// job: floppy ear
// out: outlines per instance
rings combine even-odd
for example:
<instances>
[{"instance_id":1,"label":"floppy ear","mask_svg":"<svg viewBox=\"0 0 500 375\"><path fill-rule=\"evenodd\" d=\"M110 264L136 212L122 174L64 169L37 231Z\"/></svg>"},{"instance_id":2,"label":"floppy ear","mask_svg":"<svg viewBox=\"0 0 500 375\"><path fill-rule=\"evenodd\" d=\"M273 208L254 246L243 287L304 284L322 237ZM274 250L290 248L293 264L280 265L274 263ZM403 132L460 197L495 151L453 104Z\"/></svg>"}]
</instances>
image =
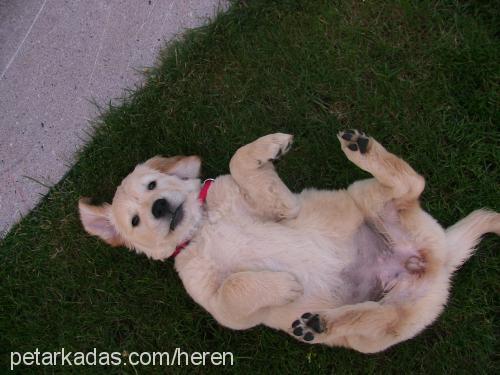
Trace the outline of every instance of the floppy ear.
<instances>
[{"instance_id":1,"label":"floppy ear","mask_svg":"<svg viewBox=\"0 0 500 375\"><path fill-rule=\"evenodd\" d=\"M100 237L104 241L112 246L119 246L124 245L123 239L117 231L109 219L110 211L110 205L106 203L100 206L95 206L90 204L90 198L81 198L79 201L79 212L81 221L85 229L89 234Z\"/></svg>"},{"instance_id":2,"label":"floppy ear","mask_svg":"<svg viewBox=\"0 0 500 375\"><path fill-rule=\"evenodd\" d=\"M177 176L181 178L195 178L199 176L201 167L201 159L197 156L178 156L166 158L160 156L156 156L145 162L145 165L149 167L157 170L163 173L171 174Z\"/></svg>"}]
</instances>

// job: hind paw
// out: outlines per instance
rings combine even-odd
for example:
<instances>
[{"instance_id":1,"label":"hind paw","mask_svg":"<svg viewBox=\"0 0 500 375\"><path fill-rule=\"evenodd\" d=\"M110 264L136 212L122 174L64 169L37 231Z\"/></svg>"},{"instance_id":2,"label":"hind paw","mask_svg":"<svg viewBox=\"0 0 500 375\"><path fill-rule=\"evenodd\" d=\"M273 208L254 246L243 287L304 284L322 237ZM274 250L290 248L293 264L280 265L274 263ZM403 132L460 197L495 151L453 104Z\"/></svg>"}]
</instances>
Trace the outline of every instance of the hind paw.
<instances>
[{"instance_id":1,"label":"hind paw","mask_svg":"<svg viewBox=\"0 0 500 375\"><path fill-rule=\"evenodd\" d=\"M292 334L298 338L304 341L309 342L313 341L318 334L323 334L326 330L326 326L324 320L317 314L313 314L308 312L304 314L298 319L293 322L291 328Z\"/></svg>"}]
</instances>

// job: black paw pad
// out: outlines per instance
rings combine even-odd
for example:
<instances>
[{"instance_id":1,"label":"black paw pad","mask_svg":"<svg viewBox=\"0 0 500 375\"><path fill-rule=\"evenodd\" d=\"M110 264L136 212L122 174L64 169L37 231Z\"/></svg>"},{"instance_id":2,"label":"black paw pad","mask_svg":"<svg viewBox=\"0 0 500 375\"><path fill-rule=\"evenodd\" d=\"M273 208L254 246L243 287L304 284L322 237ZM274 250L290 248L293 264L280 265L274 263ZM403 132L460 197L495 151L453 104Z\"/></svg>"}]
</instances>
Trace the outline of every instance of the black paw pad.
<instances>
[{"instance_id":1,"label":"black paw pad","mask_svg":"<svg viewBox=\"0 0 500 375\"><path fill-rule=\"evenodd\" d=\"M362 136L358 138L357 143L359 147L359 149L362 154L366 153L369 141L369 139Z\"/></svg>"},{"instance_id":2,"label":"black paw pad","mask_svg":"<svg viewBox=\"0 0 500 375\"><path fill-rule=\"evenodd\" d=\"M324 331L324 327L320 319L318 314L315 314L306 321L306 325L311 328L311 329L317 333L321 333Z\"/></svg>"},{"instance_id":3,"label":"black paw pad","mask_svg":"<svg viewBox=\"0 0 500 375\"><path fill-rule=\"evenodd\" d=\"M312 341L314 339L314 335L310 332L307 332L303 337L304 340L307 341Z\"/></svg>"},{"instance_id":4,"label":"black paw pad","mask_svg":"<svg viewBox=\"0 0 500 375\"><path fill-rule=\"evenodd\" d=\"M363 131L357 130L348 129L340 133L340 137L347 142L347 148L354 152L359 150L360 154L364 154L368 151L369 143L369 138Z\"/></svg>"},{"instance_id":5,"label":"black paw pad","mask_svg":"<svg viewBox=\"0 0 500 375\"><path fill-rule=\"evenodd\" d=\"M313 314L308 312L302 315L299 319L295 320L292 324L292 333L296 336L301 337L303 340L308 342L314 340L315 334L319 334L325 332L325 327L323 322L318 314Z\"/></svg>"},{"instance_id":6,"label":"black paw pad","mask_svg":"<svg viewBox=\"0 0 500 375\"><path fill-rule=\"evenodd\" d=\"M350 141L354 135L355 134L349 133L347 131L343 133L341 137L345 140L346 140Z\"/></svg>"}]
</instances>

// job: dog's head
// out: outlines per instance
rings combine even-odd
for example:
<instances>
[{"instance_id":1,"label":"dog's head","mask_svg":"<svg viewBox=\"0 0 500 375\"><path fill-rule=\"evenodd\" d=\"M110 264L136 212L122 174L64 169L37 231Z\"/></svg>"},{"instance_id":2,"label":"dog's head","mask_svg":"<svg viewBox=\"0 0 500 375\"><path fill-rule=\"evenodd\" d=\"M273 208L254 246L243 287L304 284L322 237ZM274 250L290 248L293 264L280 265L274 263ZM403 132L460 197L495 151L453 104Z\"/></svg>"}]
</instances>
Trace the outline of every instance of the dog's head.
<instances>
[{"instance_id":1,"label":"dog's head","mask_svg":"<svg viewBox=\"0 0 500 375\"><path fill-rule=\"evenodd\" d=\"M99 206L91 205L89 198L81 198L79 202L80 217L84 227L88 233L99 237L112 246L125 246L143 253L154 259L164 259L172 254L176 246L190 238L199 226L202 218L202 210L197 198L200 188L199 174L201 163L199 158L195 156L184 157L180 156L167 158L157 156L134 168L133 172L125 178L117 189L111 205L106 203Z\"/></svg>"}]
</instances>

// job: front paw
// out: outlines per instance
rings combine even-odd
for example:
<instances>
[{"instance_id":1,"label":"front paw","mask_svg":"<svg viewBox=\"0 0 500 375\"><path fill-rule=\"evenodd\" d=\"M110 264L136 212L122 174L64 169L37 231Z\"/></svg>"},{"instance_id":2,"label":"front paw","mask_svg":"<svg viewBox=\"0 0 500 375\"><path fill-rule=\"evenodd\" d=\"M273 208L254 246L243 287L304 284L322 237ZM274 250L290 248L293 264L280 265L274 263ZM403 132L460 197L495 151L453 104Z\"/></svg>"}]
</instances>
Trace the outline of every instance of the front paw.
<instances>
[{"instance_id":1,"label":"front paw","mask_svg":"<svg viewBox=\"0 0 500 375\"><path fill-rule=\"evenodd\" d=\"M274 133L262 137L256 140L253 144L255 148L254 153L255 157L260 165L261 165L267 162L273 162L277 160L289 151L293 142L293 135L281 133Z\"/></svg>"}]
</instances>

